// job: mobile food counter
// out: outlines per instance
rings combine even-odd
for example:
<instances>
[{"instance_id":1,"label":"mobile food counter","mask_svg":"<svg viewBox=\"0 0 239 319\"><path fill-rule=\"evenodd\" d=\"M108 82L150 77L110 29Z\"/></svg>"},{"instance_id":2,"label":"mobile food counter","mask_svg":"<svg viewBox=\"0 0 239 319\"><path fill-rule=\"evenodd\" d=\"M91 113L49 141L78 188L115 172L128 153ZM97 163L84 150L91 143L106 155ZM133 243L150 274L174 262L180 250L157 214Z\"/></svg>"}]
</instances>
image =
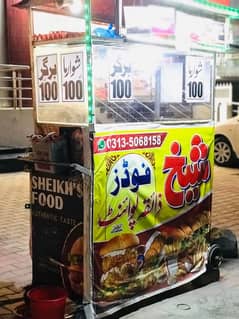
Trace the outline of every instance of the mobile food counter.
<instances>
[{"instance_id":1,"label":"mobile food counter","mask_svg":"<svg viewBox=\"0 0 239 319\"><path fill-rule=\"evenodd\" d=\"M78 13L70 13L72 1L32 1L30 12L32 19L32 66L34 81L34 109L35 131L32 137L33 161L34 165L31 174L33 285L44 284L60 284L66 287L72 300L84 305L86 316L99 318L114 314L131 305L196 280L213 268L218 266L217 257L218 251L209 247L209 235L211 223L214 130L213 111L215 68L215 52L227 51L229 18L233 15L239 17L239 10L210 1L125 1L94 1L77 1Z\"/></svg>"}]
</instances>

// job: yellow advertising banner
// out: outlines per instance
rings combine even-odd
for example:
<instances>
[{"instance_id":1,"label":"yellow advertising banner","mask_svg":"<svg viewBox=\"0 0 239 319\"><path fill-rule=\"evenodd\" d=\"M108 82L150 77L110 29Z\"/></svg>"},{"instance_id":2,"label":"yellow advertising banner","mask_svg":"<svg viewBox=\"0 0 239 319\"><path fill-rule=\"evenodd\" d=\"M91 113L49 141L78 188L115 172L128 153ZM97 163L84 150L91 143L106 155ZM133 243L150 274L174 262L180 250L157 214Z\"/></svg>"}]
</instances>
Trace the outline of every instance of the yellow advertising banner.
<instances>
[{"instance_id":1,"label":"yellow advertising banner","mask_svg":"<svg viewBox=\"0 0 239 319\"><path fill-rule=\"evenodd\" d=\"M211 193L212 186L213 144L214 135L212 127L195 127L178 127L153 130L118 132L96 133L94 141L94 219L93 232L94 242L99 242L109 240L117 234L131 232L138 233L155 227L182 214L200 202Z\"/></svg>"},{"instance_id":2,"label":"yellow advertising banner","mask_svg":"<svg viewBox=\"0 0 239 319\"><path fill-rule=\"evenodd\" d=\"M96 133L94 139L94 181L93 226L93 297L97 312L103 312L112 311L118 307L124 307L124 302L133 303L135 298L145 298L192 280L206 271L211 213L214 131L212 127L201 126L193 127L180 126L155 129L135 130L115 132L104 132Z\"/></svg>"}]
</instances>

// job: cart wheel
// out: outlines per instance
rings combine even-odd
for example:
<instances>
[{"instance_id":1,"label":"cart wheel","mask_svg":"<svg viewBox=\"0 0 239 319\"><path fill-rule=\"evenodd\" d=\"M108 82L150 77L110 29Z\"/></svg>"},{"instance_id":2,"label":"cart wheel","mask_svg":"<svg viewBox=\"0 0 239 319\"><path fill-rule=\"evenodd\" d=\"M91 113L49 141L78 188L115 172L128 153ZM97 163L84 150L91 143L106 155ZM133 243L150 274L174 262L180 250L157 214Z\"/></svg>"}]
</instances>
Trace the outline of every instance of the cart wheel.
<instances>
[{"instance_id":1,"label":"cart wheel","mask_svg":"<svg viewBox=\"0 0 239 319\"><path fill-rule=\"evenodd\" d=\"M223 258L221 250L219 246L215 244L211 245L208 252L208 264L209 269L218 269L221 265L223 261Z\"/></svg>"}]
</instances>

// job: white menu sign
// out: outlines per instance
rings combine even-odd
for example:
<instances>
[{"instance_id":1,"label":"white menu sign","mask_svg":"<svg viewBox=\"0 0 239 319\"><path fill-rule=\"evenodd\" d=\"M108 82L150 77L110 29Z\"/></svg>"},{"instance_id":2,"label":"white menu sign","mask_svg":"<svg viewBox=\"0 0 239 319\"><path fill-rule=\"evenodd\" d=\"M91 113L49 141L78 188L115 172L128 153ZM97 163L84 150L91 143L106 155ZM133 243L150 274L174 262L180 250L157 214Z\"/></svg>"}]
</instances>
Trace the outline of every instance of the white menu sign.
<instances>
[{"instance_id":1,"label":"white menu sign","mask_svg":"<svg viewBox=\"0 0 239 319\"><path fill-rule=\"evenodd\" d=\"M61 55L61 87L62 101L65 102L74 102L84 101L84 70L83 51L78 51L80 52L69 53Z\"/></svg>"},{"instance_id":2,"label":"white menu sign","mask_svg":"<svg viewBox=\"0 0 239 319\"><path fill-rule=\"evenodd\" d=\"M204 57L194 56L187 56L185 64L185 98L186 102L191 103L196 103L200 102L209 103L210 101L211 79L211 70L210 65Z\"/></svg>"},{"instance_id":3,"label":"white menu sign","mask_svg":"<svg viewBox=\"0 0 239 319\"><path fill-rule=\"evenodd\" d=\"M54 103L59 101L58 82L59 77L57 63L57 55L55 54L50 54L52 55L48 55L38 56L36 57L37 71L37 85L38 99L39 103Z\"/></svg>"},{"instance_id":4,"label":"white menu sign","mask_svg":"<svg viewBox=\"0 0 239 319\"><path fill-rule=\"evenodd\" d=\"M131 64L122 58L122 59L119 57L113 61L111 65L110 71L109 84L109 101L122 101L129 100L133 98L133 94L132 73L132 69Z\"/></svg>"}]
</instances>

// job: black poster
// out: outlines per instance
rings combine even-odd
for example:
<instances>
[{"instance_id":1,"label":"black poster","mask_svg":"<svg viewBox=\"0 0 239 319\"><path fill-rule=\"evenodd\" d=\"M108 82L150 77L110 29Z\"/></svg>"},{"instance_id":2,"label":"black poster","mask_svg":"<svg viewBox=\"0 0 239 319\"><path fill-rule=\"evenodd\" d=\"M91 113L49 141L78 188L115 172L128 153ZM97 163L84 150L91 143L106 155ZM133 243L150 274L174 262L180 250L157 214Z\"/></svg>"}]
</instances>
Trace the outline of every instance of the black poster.
<instances>
[{"instance_id":1,"label":"black poster","mask_svg":"<svg viewBox=\"0 0 239 319\"><path fill-rule=\"evenodd\" d=\"M73 178L37 172L31 173L31 193L32 215L32 253L33 275L33 285L54 285L63 286L67 288L70 298L79 300L82 296L83 282L83 179L81 173Z\"/></svg>"}]
</instances>

